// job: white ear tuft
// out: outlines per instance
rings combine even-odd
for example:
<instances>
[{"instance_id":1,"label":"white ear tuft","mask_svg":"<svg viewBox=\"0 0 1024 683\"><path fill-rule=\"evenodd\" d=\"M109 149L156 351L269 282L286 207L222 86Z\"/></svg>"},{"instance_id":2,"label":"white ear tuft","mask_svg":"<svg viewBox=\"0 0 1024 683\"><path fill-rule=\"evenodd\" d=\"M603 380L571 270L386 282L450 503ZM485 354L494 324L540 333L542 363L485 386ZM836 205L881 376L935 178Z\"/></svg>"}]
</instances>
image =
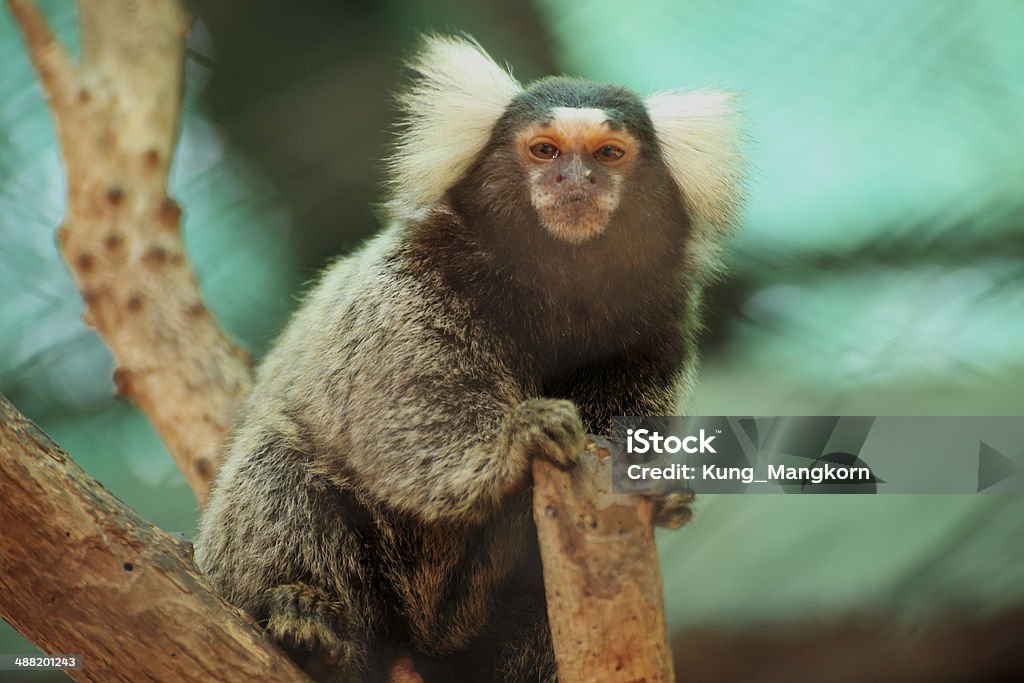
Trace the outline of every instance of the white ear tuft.
<instances>
[{"instance_id":1,"label":"white ear tuft","mask_svg":"<svg viewBox=\"0 0 1024 683\"><path fill-rule=\"evenodd\" d=\"M738 125L738 112L734 105L734 95L710 91L668 91L654 94L646 98L646 105L655 129L663 157L693 216L699 237L713 241L730 231L737 219L744 166L740 150L741 136Z\"/></svg>"},{"instance_id":2,"label":"white ear tuft","mask_svg":"<svg viewBox=\"0 0 1024 683\"><path fill-rule=\"evenodd\" d=\"M390 163L390 180L393 204L406 213L417 214L434 206L451 186L463 175L490 138L494 126L510 102L522 90L516 80L488 56L479 45L469 39L430 35L420 53L408 65L418 75L410 89L398 98L404 114L396 152Z\"/></svg>"}]
</instances>

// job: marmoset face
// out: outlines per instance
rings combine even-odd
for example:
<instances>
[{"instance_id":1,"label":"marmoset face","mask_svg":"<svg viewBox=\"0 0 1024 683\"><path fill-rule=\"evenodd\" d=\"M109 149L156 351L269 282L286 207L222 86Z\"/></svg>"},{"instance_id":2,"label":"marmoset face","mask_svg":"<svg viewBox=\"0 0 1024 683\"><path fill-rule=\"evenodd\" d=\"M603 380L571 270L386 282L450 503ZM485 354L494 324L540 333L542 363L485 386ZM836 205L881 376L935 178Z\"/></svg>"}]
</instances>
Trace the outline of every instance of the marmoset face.
<instances>
[{"instance_id":1,"label":"marmoset face","mask_svg":"<svg viewBox=\"0 0 1024 683\"><path fill-rule=\"evenodd\" d=\"M617 124L603 109L590 107L554 107L548 119L529 124L520 131L514 143L521 163L526 170L530 199L544 227L556 238L574 244L581 244L602 234L619 204L624 179L636 163L640 150L639 142L622 126Z\"/></svg>"}]
</instances>

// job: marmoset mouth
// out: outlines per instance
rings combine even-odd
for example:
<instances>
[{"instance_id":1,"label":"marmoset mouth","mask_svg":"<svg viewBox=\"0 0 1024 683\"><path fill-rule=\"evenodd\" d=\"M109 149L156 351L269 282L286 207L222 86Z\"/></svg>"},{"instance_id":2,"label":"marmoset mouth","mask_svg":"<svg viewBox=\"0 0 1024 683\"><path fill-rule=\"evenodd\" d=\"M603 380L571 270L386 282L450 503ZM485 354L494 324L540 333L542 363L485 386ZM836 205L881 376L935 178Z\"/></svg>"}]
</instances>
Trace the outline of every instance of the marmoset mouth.
<instances>
[{"instance_id":1,"label":"marmoset mouth","mask_svg":"<svg viewBox=\"0 0 1024 683\"><path fill-rule=\"evenodd\" d=\"M558 206L574 205L586 202L593 199L587 192L575 192L573 193L567 193L562 195L558 202Z\"/></svg>"},{"instance_id":2,"label":"marmoset mouth","mask_svg":"<svg viewBox=\"0 0 1024 683\"><path fill-rule=\"evenodd\" d=\"M558 239L574 244L581 244L603 233L610 216L597 202L588 197L568 201L563 198L557 205L542 212L542 222L547 230Z\"/></svg>"},{"instance_id":3,"label":"marmoset mouth","mask_svg":"<svg viewBox=\"0 0 1024 683\"><path fill-rule=\"evenodd\" d=\"M587 224L605 220L609 213L597 202L584 199L561 202L551 213L559 216L561 220L576 223Z\"/></svg>"}]
</instances>

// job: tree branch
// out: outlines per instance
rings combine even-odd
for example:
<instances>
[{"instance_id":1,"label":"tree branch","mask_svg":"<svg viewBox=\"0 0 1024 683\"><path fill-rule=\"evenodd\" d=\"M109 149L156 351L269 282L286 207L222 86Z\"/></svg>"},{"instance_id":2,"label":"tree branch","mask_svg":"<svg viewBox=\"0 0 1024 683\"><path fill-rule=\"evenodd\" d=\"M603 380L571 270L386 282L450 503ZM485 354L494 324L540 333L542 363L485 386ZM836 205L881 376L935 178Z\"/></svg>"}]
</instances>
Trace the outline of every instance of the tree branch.
<instances>
[{"instance_id":1,"label":"tree branch","mask_svg":"<svg viewBox=\"0 0 1024 683\"><path fill-rule=\"evenodd\" d=\"M130 399L152 422L202 505L218 462L218 451L233 422L234 411L251 387L250 356L228 340L208 313L180 237L180 210L167 193L167 178L178 131L187 15L176 0L79 0L82 60L76 67L50 32L42 15L29 0L7 0L21 30L51 106L67 175L68 207L58 238L61 251L86 304L85 319L108 344L118 365L113 377L119 394Z\"/></svg>"},{"instance_id":2,"label":"tree branch","mask_svg":"<svg viewBox=\"0 0 1024 683\"><path fill-rule=\"evenodd\" d=\"M544 459L534 459L534 512L543 563L549 618L561 683L647 682L664 683L675 680L664 615L662 589L653 532L653 504L648 498L611 494L611 445L603 440L591 441L579 465L567 473Z\"/></svg>"},{"instance_id":3,"label":"tree branch","mask_svg":"<svg viewBox=\"0 0 1024 683\"><path fill-rule=\"evenodd\" d=\"M0 511L0 616L46 652L84 654L84 669L67 672L79 680L114 681L165 680L249 680L304 681L309 680L242 613L214 594L191 562L191 546L150 525L85 474L51 440L0 396Z\"/></svg>"}]
</instances>

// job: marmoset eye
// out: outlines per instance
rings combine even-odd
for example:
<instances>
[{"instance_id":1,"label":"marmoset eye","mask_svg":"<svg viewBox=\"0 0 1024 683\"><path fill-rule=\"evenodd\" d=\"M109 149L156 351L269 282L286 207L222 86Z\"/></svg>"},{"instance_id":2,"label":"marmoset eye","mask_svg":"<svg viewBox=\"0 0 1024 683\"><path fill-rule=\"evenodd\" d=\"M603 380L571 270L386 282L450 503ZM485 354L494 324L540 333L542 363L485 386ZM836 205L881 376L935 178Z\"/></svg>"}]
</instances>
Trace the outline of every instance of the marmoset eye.
<instances>
[{"instance_id":1,"label":"marmoset eye","mask_svg":"<svg viewBox=\"0 0 1024 683\"><path fill-rule=\"evenodd\" d=\"M625 150L619 147L612 145L604 145L597 150L593 155L596 160L606 163L615 162L621 160L625 155Z\"/></svg>"},{"instance_id":2,"label":"marmoset eye","mask_svg":"<svg viewBox=\"0 0 1024 683\"><path fill-rule=\"evenodd\" d=\"M542 160L549 160L555 158L559 155L560 151L556 146L548 142L542 142L533 145L530 147L530 151L533 156Z\"/></svg>"}]
</instances>

